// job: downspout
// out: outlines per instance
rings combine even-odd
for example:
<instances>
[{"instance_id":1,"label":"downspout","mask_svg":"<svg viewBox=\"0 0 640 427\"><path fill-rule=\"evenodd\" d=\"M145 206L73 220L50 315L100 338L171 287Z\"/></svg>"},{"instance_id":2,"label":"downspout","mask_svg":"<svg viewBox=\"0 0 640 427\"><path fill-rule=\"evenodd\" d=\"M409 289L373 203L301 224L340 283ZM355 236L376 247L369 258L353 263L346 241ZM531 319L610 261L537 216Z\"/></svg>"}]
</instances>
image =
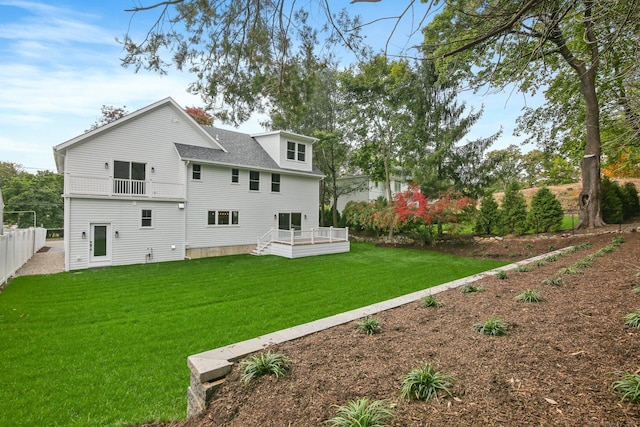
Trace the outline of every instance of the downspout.
<instances>
[{"instance_id":1,"label":"downspout","mask_svg":"<svg viewBox=\"0 0 640 427\"><path fill-rule=\"evenodd\" d=\"M184 186L184 193L183 195L185 200L184 204L183 215L183 219L184 225L183 223L184 249L183 258L189 260L192 258L187 256L187 248L188 244L187 239L187 220L188 200L187 193L188 195L188 190L187 186L189 181L188 178L189 171L188 166L191 163L188 159L185 163Z\"/></svg>"}]
</instances>

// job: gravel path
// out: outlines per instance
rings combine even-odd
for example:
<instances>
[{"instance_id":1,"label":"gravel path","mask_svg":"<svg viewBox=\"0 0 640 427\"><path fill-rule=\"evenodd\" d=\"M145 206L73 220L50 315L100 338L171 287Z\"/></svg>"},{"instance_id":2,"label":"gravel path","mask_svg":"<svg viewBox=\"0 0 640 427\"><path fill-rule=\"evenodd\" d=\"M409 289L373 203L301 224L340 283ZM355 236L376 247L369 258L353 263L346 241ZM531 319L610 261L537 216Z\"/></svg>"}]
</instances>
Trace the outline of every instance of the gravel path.
<instances>
[{"instance_id":1,"label":"gravel path","mask_svg":"<svg viewBox=\"0 0 640 427\"><path fill-rule=\"evenodd\" d=\"M64 271L64 240L48 240L44 246L51 248L46 252L36 253L27 263L16 272L15 277L28 275L41 274L51 274Z\"/></svg>"}]
</instances>

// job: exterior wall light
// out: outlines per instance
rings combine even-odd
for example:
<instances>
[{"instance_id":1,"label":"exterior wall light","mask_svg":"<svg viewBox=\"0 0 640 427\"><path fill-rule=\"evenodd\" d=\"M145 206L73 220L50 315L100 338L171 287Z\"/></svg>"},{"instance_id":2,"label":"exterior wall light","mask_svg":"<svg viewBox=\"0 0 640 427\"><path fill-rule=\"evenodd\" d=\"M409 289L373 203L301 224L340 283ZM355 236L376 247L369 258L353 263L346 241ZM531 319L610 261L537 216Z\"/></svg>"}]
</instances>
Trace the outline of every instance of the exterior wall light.
<instances>
[{"instance_id":1,"label":"exterior wall light","mask_svg":"<svg viewBox=\"0 0 640 427\"><path fill-rule=\"evenodd\" d=\"M84 230L81 235L82 237L82 239L86 239L86 233Z\"/></svg>"}]
</instances>

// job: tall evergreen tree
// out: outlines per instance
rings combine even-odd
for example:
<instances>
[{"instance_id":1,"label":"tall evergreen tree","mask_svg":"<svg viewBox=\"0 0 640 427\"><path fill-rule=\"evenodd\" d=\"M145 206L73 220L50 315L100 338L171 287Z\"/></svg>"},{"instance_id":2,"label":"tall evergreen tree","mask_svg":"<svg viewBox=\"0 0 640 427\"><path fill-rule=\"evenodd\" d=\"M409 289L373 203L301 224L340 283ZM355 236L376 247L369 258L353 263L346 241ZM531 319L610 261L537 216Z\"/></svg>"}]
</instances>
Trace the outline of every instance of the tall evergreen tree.
<instances>
[{"instance_id":1,"label":"tall evergreen tree","mask_svg":"<svg viewBox=\"0 0 640 427\"><path fill-rule=\"evenodd\" d=\"M492 194L488 194L482 199L479 211L475 223L474 230L476 233L487 234L493 234L497 232L501 224L501 220L499 207Z\"/></svg>"},{"instance_id":2,"label":"tall evergreen tree","mask_svg":"<svg viewBox=\"0 0 640 427\"><path fill-rule=\"evenodd\" d=\"M514 233L519 234L523 234L527 229L526 225L527 215L526 202L524 197L520 191L519 185L515 182L512 182L508 187L503 197L500 210L500 214L502 222L502 229L504 234Z\"/></svg>"},{"instance_id":3,"label":"tall evergreen tree","mask_svg":"<svg viewBox=\"0 0 640 427\"><path fill-rule=\"evenodd\" d=\"M532 199L530 209L527 216L527 223L533 228L536 233L557 230L561 227L564 215L561 203L547 187L541 187L534 195Z\"/></svg>"}]
</instances>

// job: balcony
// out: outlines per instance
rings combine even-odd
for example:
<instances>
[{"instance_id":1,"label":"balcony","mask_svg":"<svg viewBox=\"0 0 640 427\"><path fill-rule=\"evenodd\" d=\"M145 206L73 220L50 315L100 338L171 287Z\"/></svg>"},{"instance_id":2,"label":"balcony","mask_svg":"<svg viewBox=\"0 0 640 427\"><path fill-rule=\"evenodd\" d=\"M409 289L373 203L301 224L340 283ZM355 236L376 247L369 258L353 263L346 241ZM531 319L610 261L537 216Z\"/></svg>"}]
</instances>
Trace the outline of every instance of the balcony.
<instances>
[{"instance_id":1,"label":"balcony","mask_svg":"<svg viewBox=\"0 0 640 427\"><path fill-rule=\"evenodd\" d=\"M184 185L182 184L143 180L104 178L88 176L72 175L67 177L66 193L70 195L79 195L109 197L122 197L156 199L172 199L183 200L185 197Z\"/></svg>"}]
</instances>

